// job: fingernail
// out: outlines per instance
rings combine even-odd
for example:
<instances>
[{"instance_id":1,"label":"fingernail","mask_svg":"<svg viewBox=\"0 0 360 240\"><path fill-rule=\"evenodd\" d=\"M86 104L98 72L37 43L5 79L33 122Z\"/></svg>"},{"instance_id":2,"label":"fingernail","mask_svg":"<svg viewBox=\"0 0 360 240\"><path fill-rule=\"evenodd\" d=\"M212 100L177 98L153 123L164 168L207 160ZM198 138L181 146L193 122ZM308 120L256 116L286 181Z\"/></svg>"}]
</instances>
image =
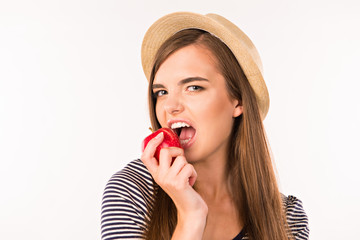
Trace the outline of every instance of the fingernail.
<instances>
[{"instance_id":1,"label":"fingernail","mask_svg":"<svg viewBox=\"0 0 360 240\"><path fill-rule=\"evenodd\" d=\"M163 136L163 132L160 133L154 138L159 139Z\"/></svg>"}]
</instances>

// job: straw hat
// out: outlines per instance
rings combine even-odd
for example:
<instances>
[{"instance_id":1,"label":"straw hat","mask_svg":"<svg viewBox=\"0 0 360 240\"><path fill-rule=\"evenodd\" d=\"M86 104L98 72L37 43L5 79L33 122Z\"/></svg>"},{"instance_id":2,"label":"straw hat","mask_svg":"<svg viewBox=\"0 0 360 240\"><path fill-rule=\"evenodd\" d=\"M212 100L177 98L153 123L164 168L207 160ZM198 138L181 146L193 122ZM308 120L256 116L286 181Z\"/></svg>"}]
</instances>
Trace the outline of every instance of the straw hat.
<instances>
[{"instance_id":1,"label":"straw hat","mask_svg":"<svg viewBox=\"0 0 360 240\"><path fill-rule=\"evenodd\" d=\"M148 30L145 35L143 40L141 52L143 70L149 82L151 71L153 66L154 58L160 46L172 35L182 30L192 28L204 30L214 35L227 45L237 59L245 74L250 84L255 92L262 119L265 119L267 113L269 108L269 96L267 88L263 78L263 71L260 57L255 47L249 38L235 25L223 17L216 14L208 14L204 15L190 12L176 12L165 16L156 21Z\"/></svg>"}]
</instances>

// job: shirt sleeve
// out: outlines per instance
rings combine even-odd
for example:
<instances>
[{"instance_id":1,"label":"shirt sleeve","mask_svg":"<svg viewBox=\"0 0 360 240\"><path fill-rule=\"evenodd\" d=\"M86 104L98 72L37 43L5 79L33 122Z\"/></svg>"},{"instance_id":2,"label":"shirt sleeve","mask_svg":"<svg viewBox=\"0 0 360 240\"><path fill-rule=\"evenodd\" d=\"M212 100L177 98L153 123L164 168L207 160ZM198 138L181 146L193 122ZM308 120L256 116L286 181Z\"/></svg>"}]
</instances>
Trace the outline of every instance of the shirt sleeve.
<instances>
[{"instance_id":1,"label":"shirt sleeve","mask_svg":"<svg viewBox=\"0 0 360 240\"><path fill-rule=\"evenodd\" d=\"M151 179L147 174L140 162L133 162L120 171L113 175L106 185L104 192L102 201L101 222L101 234L102 240L135 239L144 239L143 234L146 228L146 222L148 209L151 204L151 196L152 192ZM147 182L145 177L149 177L149 181Z\"/></svg>"},{"instance_id":2,"label":"shirt sleeve","mask_svg":"<svg viewBox=\"0 0 360 240\"><path fill-rule=\"evenodd\" d=\"M302 201L294 196L290 195L289 196L285 198L286 216L289 227L296 240L305 240L309 239L309 229L308 218L303 207Z\"/></svg>"}]
</instances>

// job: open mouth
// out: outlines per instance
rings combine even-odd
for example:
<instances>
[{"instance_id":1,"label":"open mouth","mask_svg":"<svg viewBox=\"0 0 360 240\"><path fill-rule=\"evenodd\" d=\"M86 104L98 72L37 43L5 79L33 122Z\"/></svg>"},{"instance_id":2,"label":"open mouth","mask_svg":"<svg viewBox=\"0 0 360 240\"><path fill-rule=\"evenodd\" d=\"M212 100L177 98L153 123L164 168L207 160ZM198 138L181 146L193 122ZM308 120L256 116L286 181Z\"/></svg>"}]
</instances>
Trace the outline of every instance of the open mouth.
<instances>
[{"instance_id":1,"label":"open mouth","mask_svg":"<svg viewBox=\"0 0 360 240\"><path fill-rule=\"evenodd\" d=\"M196 132L195 128L194 128L187 123L183 122L176 122L171 124L171 129L173 129L175 133L179 136L180 143L183 148L189 147L191 145L193 141L191 141L194 137L196 133Z\"/></svg>"}]
</instances>

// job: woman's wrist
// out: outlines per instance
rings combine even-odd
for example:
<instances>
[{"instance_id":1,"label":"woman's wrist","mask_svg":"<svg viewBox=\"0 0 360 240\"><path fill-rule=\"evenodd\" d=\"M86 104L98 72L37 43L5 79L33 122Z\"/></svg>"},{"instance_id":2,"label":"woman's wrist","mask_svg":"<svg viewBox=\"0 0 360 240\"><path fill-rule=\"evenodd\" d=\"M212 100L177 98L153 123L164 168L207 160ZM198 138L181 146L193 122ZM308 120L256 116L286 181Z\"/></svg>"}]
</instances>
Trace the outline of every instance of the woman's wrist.
<instances>
[{"instance_id":1,"label":"woman's wrist","mask_svg":"<svg viewBox=\"0 0 360 240\"><path fill-rule=\"evenodd\" d=\"M203 233L205 228L207 216L207 209L203 209L201 210L192 212L188 214L178 214L178 218L177 225L174 232L172 239L172 240L183 239L202 239Z\"/></svg>"}]
</instances>

